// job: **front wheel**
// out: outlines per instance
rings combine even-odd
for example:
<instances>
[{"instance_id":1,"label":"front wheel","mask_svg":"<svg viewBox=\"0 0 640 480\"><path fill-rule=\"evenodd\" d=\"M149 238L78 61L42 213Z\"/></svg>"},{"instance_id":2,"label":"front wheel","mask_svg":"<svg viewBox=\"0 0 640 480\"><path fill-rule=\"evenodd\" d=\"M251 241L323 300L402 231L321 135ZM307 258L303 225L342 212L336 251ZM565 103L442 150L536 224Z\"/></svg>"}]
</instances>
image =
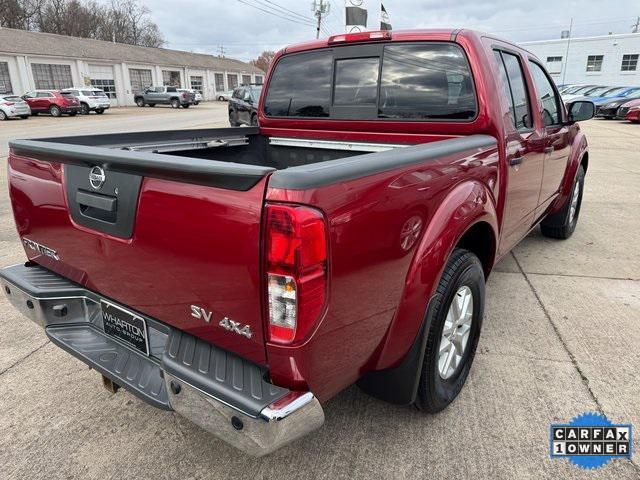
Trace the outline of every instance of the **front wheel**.
<instances>
[{"instance_id":1,"label":"front wheel","mask_svg":"<svg viewBox=\"0 0 640 480\"><path fill-rule=\"evenodd\" d=\"M52 105L49 110L50 115L54 117L60 117L61 115L61 111L59 107L55 105Z\"/></svg>"},{"instance_id":2,"label":"front wheel","mask_svg":"<svg viewBox=\"0 0 640 480\"><path fill-rule=\"evenodd\" d=\"M138 107L144 107L145 105L144 99L140 97L136 99L135 102Z\"/></svg>"},{"instance_id":3,"label":"front wheel","mask_svg":"<svg viewBox=\"0 0 640 480\"><path fill-rule=\"evenodd\" d=\"M547 216L541 223L541 231L544 236L552 238L563 239L567 239L572 235L576 228L580 212L583 193L585 174L584 167L580 165L575 179L573 184L571 193L562 208L554 214Z\"/></svg>"},{"instance_id":4,"label":"front wheel","mask_svg":"<svg viewBox=\"0 0 640 480\"><path fill-rule=\"evenodd\" d=\"M240 125L236 119L236 116L232 110L229 110L229 122L232 127L237 127Z\"/></svg>"},{"instance_id":5,"label":"front wheel","mask_svg":"<svg viewBox=\"0 0 640 480\"><path fill-rule=\"evenodd\" d=\"M96 114L101 115L99 114L103 114L105 110L103 109L99 109L95 110Z\"/></svg>"},{"instance_id":6,"label":"front wheel","mask_svg":"<svg viewBox=\"0 0 640 480\"><path fill-rule=\"evenodd\" d=\"M178 99L172 99L170 103L171 107L175 109L179 108L180 107L180 103Z\"/></svg>"},{"instance_id":7,"label":"front wheel","mask_svg":"<svg viewBox=\"0 0 640 480\"><path fill-rule=\"evenodd\" d=\"M188 109L190 106L190 104L183 104L182 107L186 109Z\"/></svg>"},{"instance_id":8,"label":"front wheel","mask_svg":"<svg viewBox=\"0 0 640 480\"><path fill-rule=\"evenodd\" d=\"M29 115L21 115L20 117L21 119L25 119L25 120L29 118Z\"/></svg>"},{"instance_id":9,"label":"front wheel","mask_svg":"<svg viewBox=\"0 0 640 480\"><path fill-rule=\"evenodd\" d=\"M483 315L485 291L485 277L480 261L476 255L464 249L455 249L450 257L440 280L435 297L432 301L436 303L432 311L421 375L416 400L417 408L428 413L435 413L444 409L454 400L461 390L469 373L474 357L480 333Z\"/></svg>"},{"instance_id":10,"label":"front wheel","mask_svg":"<svg viewBox=\"0 0 640 480\"><path fill-rule=\"evenodd\" d=\"M81 106L81 114L86 115L87 115L91 112L90 111L88 104L84 103L82 103Z\"/></svg>"},{"instance_id":11,"label":"front wheel","mask_svg":"<svg viewBox=\"0 0 640 480\"><path fill-rule=\"evenodd\" d=\"M258 118L255 114L251 116L250 126L258 126Z\"/></svg>"},{"instance_id":12,"label":"front wheel","mask_svg":"<svg viewBox=\"0 0 640 480\"><path fill-rule=\"evenodd\" d=\"M4 121L7 120L8 117L4 111L0 110L0 121Z\"/></svg>"}]
</instances>

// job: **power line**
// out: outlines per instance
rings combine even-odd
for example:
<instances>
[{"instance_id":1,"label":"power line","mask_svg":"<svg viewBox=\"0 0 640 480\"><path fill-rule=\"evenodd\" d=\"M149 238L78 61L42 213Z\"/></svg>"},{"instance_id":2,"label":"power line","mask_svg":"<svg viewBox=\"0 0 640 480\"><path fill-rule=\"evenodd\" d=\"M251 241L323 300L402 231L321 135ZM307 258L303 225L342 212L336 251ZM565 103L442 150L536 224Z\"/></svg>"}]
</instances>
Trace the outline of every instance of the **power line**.
<instances>
[{"instance_id":1,"label":"power line","mask_svg":"<svg viewBox=\"0 0 640 480\"><path fill-rule=\"evenodd\" d=\"M244 0L238 0L238 2L257 9L265 13L287 20L291 22L305 25L309 26L313 26L313 22L311 20L308 24L306 20L299 19L295 19L291 17L287 17L260 7L260 6L250 3Z\"/></svg>"},{"instance_id":2,"label":"power line","mask_svg":"<svg viewBox=\"0 0 640 480\"><path fill-rule=\"evenodd\" d=\"M265 2L270 4L280 9L285 11L298 17L300 17L306 20L312 20L312 18L298 13L294 11L280 5L270 0L258 0L263 3Z\"/></svg>"},{"instance_id":3,"label":"power line","mask_svg":"<svg viewBox=\"0 0 640 480\"><path fill-rule=\"evenodd\" d=\"M330 9L330 4L326 3L322 0L314 0L312 5L312 9L317 19L316 34L316 38L319 38L322 25L322 19L323 15L327 14L328 16Z\"/></svg>"}]
</instances>

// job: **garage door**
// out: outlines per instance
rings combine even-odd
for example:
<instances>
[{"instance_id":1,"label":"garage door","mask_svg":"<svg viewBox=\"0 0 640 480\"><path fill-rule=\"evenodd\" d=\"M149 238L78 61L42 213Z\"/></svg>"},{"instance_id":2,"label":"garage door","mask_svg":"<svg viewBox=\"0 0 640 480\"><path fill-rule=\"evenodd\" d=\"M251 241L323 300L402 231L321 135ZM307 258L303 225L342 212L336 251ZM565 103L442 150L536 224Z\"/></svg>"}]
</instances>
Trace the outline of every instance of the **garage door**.
<instances>
[{"instance_id":1,"label":"garage door","mask_svg":"<svg viewBox=\"0 0 640 480\"><path fill-rule=\"evenodd\" d=\"M118 105L118 102L113 67L108 65L89 65L89 72L92 86L103 90L110 98L113 106Z\"/></svg>"}]
</instances>

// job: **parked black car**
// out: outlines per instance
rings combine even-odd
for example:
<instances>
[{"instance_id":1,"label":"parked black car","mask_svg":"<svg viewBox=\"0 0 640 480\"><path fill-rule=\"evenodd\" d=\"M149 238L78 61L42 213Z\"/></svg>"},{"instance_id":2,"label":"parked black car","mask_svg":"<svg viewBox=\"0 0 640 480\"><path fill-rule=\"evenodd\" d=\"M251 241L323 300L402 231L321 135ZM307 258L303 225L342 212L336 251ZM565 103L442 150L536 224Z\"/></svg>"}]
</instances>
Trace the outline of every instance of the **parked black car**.
<instances>
[{"instance_id":1,"label":"parked black car","mask_svg":"<svg viewBox=\"0 0 640 480\"><path fill-rule=\"evenodd\" d=\"M596 117L603 117L607 119L611 119L615 118L624 119L626 118L626 113L619 112L619 108L624 104L632 100L640 97L640 91L634 92L624 97L617 97L613 98L608 102L601 102L596 109Z\"/></svg>"},{"instance_id":2,"label":"parked black car","mask_svg":"<svg viewBox=\"0 0 640 480\"><path fill-rule=\"evenodd\" d=\"M228 113L229 111L229 122L231 126L238 126L242 124L257 126L258 124L257 108L262 88L262 84L252 84L248 85L243 85L235 89L232 96L229 100Z\"/></svg>"}]
</instances>

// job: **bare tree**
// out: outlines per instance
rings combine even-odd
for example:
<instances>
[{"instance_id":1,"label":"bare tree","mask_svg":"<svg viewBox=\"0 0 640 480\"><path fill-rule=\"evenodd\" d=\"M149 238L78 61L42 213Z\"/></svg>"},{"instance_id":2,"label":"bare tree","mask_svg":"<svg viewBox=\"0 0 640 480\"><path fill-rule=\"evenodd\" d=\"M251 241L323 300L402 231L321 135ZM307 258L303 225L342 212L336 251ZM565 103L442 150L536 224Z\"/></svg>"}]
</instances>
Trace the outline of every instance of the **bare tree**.
<instances>
[{"instance_id":1,"label":"bare tree","mask_svg":"<svg viewBox=\"0 0 640 480\"><path fill-rule=\"evenodd\" d=\"M112 0L110 5L104 6L93 0L0 0L0 26L88 38L92 38L136 45L158 47L164 44L164 39L157 25L151 20L149 9L136 0Z\"/></svg>"},{"instance_id":2,"label":"bare tree","mask_svg":"<svg viewBox=\"0 0 640 480\"><path fill-rule=\"evenodd\" d=\"M275 55L275 51L263 51L257 59L249 61L252 65L266 72L269 66Z\"/></svg>"}]
</instances>

